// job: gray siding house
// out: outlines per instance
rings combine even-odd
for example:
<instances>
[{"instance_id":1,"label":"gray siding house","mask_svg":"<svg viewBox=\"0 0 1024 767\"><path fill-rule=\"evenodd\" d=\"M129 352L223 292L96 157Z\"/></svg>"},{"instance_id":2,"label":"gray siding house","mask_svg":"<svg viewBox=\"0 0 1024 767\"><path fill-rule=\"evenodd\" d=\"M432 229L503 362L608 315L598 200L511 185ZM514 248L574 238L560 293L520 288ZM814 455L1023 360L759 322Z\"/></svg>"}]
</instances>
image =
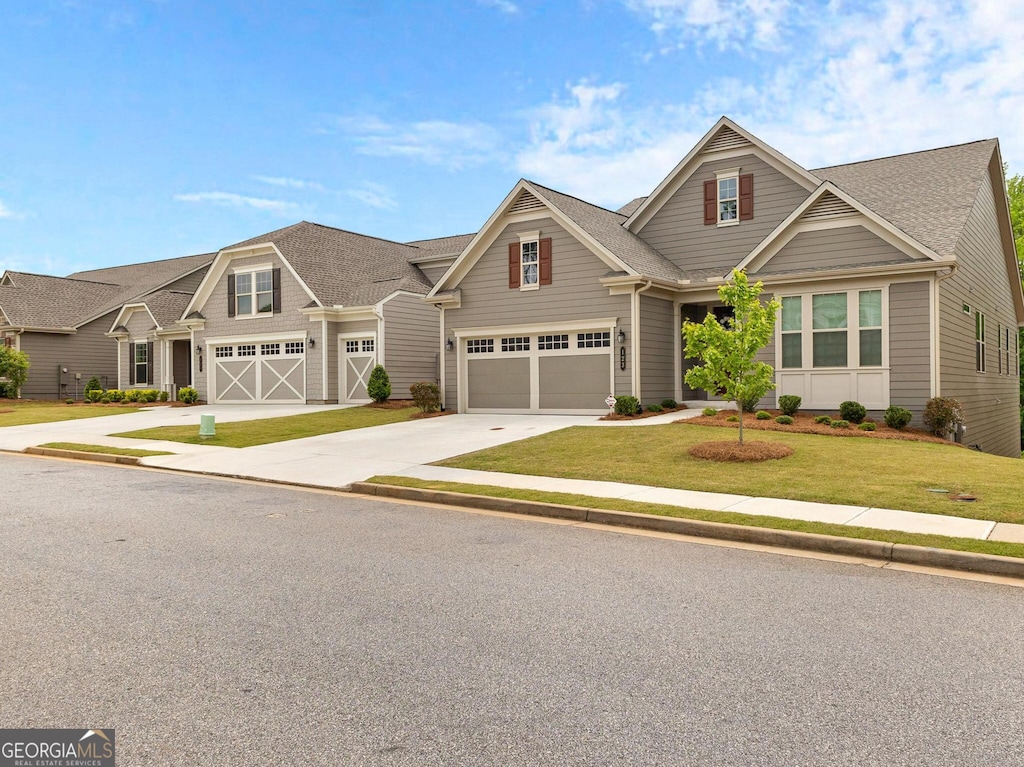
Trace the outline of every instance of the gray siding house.
<instances>
[{"instance_id":1,"label":"gray siding house","mask_svg":"<svg viewBox=\"0 0 1024 767\"><path fill-rule=\"evenodd\" d=\"M760 355L775 367L777 388L761 405L774 407L780 394L799 394L806 410L834 410L843 400L857 400L876 413L893 404L910 408L918 419L930 396L954 396L964 404L967 421L962 440L992 453L1019 457L1017 328L1024 322L1024 300L1013 244L998 141L990 140L815 170L804 169L728 119L723 117L646 198L636 199L615 213L522 179L442 275L424 301L441 310L441 381L446 407L464 412L602 413L607 395L634 394L645 403L708 397L685 387L681 325L719 309L716 289L735 268L743 268L783 302L774 340Z\"/></svg>"},{"instance_id":2,"label":"gray siding house","mask_svg":"<svg viewBox=\"0 0 1024 767\"><path fill-rule=\"evenodd\" d=\"M159 292L193 291L214 257L208 254L75 273L66 278L7 271L0 278L0 337L4 344L28 353L31 365L27 382L20 392L21 397L47 399L81 398L86 384L91 377L97 376L106 389L118 386L119 349L106 335L125 302L137 302ZM139 382L149 386L155 379Z\"/></svg>"},{"instance_id":3,"label":"gray siding house","mask_svg":"<svg viewBox=\"0 0 1024 767\"><path fill-rule=\"evenodd\" d=\"M193 382L203 400L218 403L368 403L367 385L372 368L379 363L388 370L395 398L407 397L411 383L438 380L439 311L422 301L433 283L414 261L446 268L458 255L459 238L402 244L307 222L302 222L222 249L190 300L181 308L175 330L187 338ZM125 325L121 346L131 343L131 328ZM165 352L163 360L174 359Z\"/></svg>"}]
</instances>

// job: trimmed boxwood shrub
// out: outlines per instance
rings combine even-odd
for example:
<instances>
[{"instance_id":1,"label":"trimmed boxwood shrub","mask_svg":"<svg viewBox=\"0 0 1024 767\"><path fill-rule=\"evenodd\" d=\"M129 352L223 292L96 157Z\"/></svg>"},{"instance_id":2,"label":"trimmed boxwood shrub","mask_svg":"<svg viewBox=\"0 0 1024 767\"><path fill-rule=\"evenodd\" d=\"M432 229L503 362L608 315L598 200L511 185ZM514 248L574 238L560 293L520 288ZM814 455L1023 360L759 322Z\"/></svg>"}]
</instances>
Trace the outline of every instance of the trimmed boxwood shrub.
<instances>
[{"instance_id":1,"label":"trimmed boxwood shrub","mask_svg":"<svg viewBox=\"0 0 1024 767\"><path fill-rule=\"evenodd\" d=\"M148 403L152 403L157 401L159 393L159 391L154 389L147 389L142 391L140 401Z\"/></svg>"},{"instance_id":2,"label":"trimmed boxwood shrub","mask_svg":"<svg viewBox=\"0 0 1024 767\"><path fill-rule=\"evenodd\" d=\"M198 400L198 391L192 387L183 387L177 391L177 400L185 404L195 404Z\"/></svg>"},{"instance_id":3,"label":"trimmed boxwood shrub","mask_svg":"<svg viewBox=\"0 0 1024 767\"><path fill-rule=\"evenodd\" d=\"M905 428L911 421L913 417L912 412L904 408L898 406L892 405L885 410L884 419L887 426L894 429L901 430Z\"/></svg>"},{"instance_id":4,"label":"trimmed boxwood shrub","mask_svg":"<svg viewBox=\"0 0 1024 767\"><path fill-rule=\"evenodd\" d=\"M90 389L85 391L85 400L90 403L96 403L100 402L103 392L101 388L97 388L95 389Z\"/></svg>"},{"instance_id":5,"label":"trimmed boxwood shrub","mask_svg":"<svg viewBox=\"0 0 1024 767\"><path fill-rule=\"evenodd\" d=\"M123 401L125 397L124 392L118 389L110 389L104 392L104 396L108 397L111 402L116 402L118 403Z\"/></svg>"},{"instance_id":6,"label":"trimmed boxwood shrub","mask_svg":"<svg viewBox=\"0 0 1024 767\"><path fill-rule=\"evenodd\" d=\"M830 425L832 421L831 417L827 415L819 415L814 418L814 424Z\"/></svg>"},{"instance_id":7,"label":"trimmed boxwood shrub","mask_svg":"<svg viewBox=\"0 0 1024 767\"><path fill-rule=\"evenodd\" d=\"M672 410L677 408L678 404L675 400L670 398L666 398L660 403L662 408L665 410Z\"/></svg>"},{"instance_id":8,"label":"trimmed boxwood shrub","mask_svg":"<svg viewBox=\"0 0 1024 767\"><path fill-rule=\"evenodd\" d=\"M832 420L830 424L831 428L835 428L850 429L850 424L848 420L842 419L838 419L836 420Z\"/></svg>"},{"instance_id":9,"label":"trimmed boxwood shrub","mask_svg":"<svg viewBox=\"0 0 1024 767\"><path fill-rule=\"evenodd\" d=\"M389 377L384 367L378 364L372 370L367 387L367 391L370 398L376 403L382 403L390 398L392 391Z\"/></svg>"},{"instance_id":10,"label":"trimmed boxwood shrub","mask_svg":"<svg viewBox=\"0 0 1024 767\"><path fill-rule=\"evenodd\" d=\"M775 422L779 424L786 425L791 425L794 423L794 419L789 415L784 415L779 416L775 418Z\"/></svg>"},{"instance_id":11,"label":"trimmed boxwood shrub","mask_svg":"<svg viewBox=\"0 0 1024 767\"><path fill-rule=\"evenodd\" d=\"M641 408L639 400L635 397L630 395L617 396L614 408L614 412L619 415L631 416L636 415L640 412Z\"/></svg>"},{"instance_id":12,"label":"trimmed boxwood shrub","mask_svg":"<svg viewBox=\"0 0 1024 767\"><path fill-rule=\"evenodd\" d=\"M109 397L105 394L104 394L100 397L99 402L101 404L110 404L111 401Z\"/></svg>"},{"instance_id":13,"label":"trimmed boxwood shrub","mask_svg":"<svg viewBox=\"0 0 1024 767\"><path fill-rule=\"evenodd\" d=\"M796 414L802 402L802 397L795 395L781 395L778 399L780 409L785 416L792 416Z\"/></svg>"},{"instance_id":14,"label":"trimmed boxwood shrub","mask_svg":"<svg viewBox=\"0 0 1024 767\"><path fill-rule=\"evenodd\" d=\"M845 401L840 404L839 409L840 415L842 419L855 424L859 424L866 418L867 412L866 408L858 402L854 401Z\"/></svg>"},{"instance_id":15,"label":"trimmed boxwood shrub","mask_svg":"<svg viewBox=\"0 0 1024 767\"><path fill-rule=\"evenodd\" d=\"M729 422L738 422L739 420L739 416L737 415L730 415L725 419Z\"/></svg>"},{"instance_id":16,"label":"trimmed boxwood shrub","mask_svg":"<svg viewBox=\"0 0 1024 767\"><path fill-rule=\"evenodd\" d=\"M964 416L961 404L957 399L950 397L935 397L928 400L923 415L923 421L930 431L937 436L944 437L956 426L964 423Z\"/></svg>"},{"instance_id":17,"label":"trimmed boxwood shrub","mask_svg":"<svg viewBox=\"0 0 1024 767\"><path fill-rule=\"evenodd\" d=\"M166 391L160 391L158 398L160 402L167 402L169 399L169 393Z\"/></svg>"},{"instance_id":18,"label":"trimmed boxwood shrub","mask_svg":"<svg viewBox=\"0 0 1024 767\"><path fill-rule=\"evenodd\" d=\"M772 416L768 411L761 410L756 413L756 420L770 420Z\"/></svg>"},{"instance_id":19,"label":"trimmed boxwood shrub","mask_svg":"<svg viewBox=\"0 0 1024 767\"><path fill-rule=\"evenodd\" d=\"M646 407L646 411L654 413L661 412L665 409L659 404L653 403Z\"/></svg>"},{"instance_id":20,"label":"trimmed boxwood shrub","mask_svg":"<svg viewBox=\"0 0 1024 767\"><path fill-rule=\"evenodd\" d=\"M718 412L715 408L711 407L705 407L702 411L702 415L707 417L711 417L715 416Z\"/></svg>"},{"instance_id":21,"label":"trimmed boxwood shrub","mask_svg":"<svg viewBox=\"0 0 1024 767\"><path fill-rule=\"evenodd\" d=\"M434 412L440 410L441 405L440 390L436 383L425 381L413 383L410 387L410 391L414 404L424 413Z\"/></svg>"},{"instance_id":22,"label":"trimmed boxwood shrub","mask_svg":"<svg viewBox=\"0 0 1024 767\"><path fill-rule=\"evenodd\" d=\"M868 432L874 432L876 429L876 424L870 421L866 421L858 425L858 429Z\"/></svg>"}]
</instances>

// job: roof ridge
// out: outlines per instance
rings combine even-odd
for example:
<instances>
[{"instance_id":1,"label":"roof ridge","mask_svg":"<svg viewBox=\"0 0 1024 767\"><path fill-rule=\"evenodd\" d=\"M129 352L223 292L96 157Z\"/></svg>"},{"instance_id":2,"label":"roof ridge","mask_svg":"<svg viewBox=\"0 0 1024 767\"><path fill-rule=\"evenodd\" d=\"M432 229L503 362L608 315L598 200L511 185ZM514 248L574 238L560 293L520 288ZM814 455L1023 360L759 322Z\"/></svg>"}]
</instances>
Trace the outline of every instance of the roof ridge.
<instances>
[{"instance_id":1,"label":"roof ridge","mask_svg":"<svg viewBox=\"0 0 1024 767\"><path fill-rule=\"evenodd\" d=\"M117 287L120 288L125 286L117 283L102 282L94 280L88 280L76 277L52 275L22 271L6 270L8 274L22 275L75 282L86 283L91 285ZM4 287L20 287L19 286L6 286Z\"/></svg>"},{"instance_id":2,"label":"roof ridge","mask_svg":"<svg viewBox=\"0 0 1024 767\"><path fill-rule=\"evenodd\" d=\"M374 240L381 242L408 247L417 248L408 244L373 235L369 235L354 231L328 225L303 220L300 224L306 224L334 231Z\"/></svg>"},{"instance_id":3,"label":"roof ridge","mask_svg":"<svg viewBox=\"0 0 1024 767\"><path fill-rule=\"evenodd\" d=\"M80 270L71 274L79 274L98 271L104 271L112 269L117 269L158 264L162 264L178 260L182 260L204 256L209 256L212 260L217 252L210 252L206 253L200 253L161 259L124 264ZM78 279L72 277L68 279Z\"/></svg>"},{"instance_id":4,"label":"roof ridge","mask_svg":"<svg viewBox=\"0 0 1024 767\"><path fill-rule=\"evenodd\" d=\"M526 178L522 179L531 185L553 193L561 195L614 215L621 217L623 219L628 219L629 217L604 207L588 201L581 198L543 185Z\"/></svg>"},{"instance_id":5,"label":"roof ridge","mask_svg":"<svg viewBox=\"0 0 1024 767\"><path fill-rule=\"evenodd\" d=\"M814 173L825 170L888 160L904 157L942 151L970 146L972 145L998 141L998 138L987 138L956 144L896 154L850 162L832 165L811 169L810 172Z\"/></svg>"},{"instance_id":6,"label":"roof ridge","mask_svg":"<svg viewBox=\"0 0 1024 767\"><path fill-rule=\"evenodd\" d=\"M414 247L420 247L412 244L412 243L423 242L430 242L445 239L453 239L458 237L475 236L478 232L470 232L467 233L430 238L424 238L406 242L400 244L405 244Z\"/></svg>"}]
</instances>

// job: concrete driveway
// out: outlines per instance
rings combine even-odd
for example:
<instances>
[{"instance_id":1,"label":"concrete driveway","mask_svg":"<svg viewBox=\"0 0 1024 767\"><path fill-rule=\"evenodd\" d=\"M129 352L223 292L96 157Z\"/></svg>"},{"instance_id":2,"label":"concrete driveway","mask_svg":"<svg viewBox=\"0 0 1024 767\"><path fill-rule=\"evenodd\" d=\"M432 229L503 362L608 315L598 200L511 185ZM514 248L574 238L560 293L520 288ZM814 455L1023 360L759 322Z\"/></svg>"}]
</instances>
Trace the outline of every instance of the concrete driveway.
<instances>
[{"instance_id":1,"label":"concrete driveway","mask_svg":"<svg viewBox=\"0 0 1024 767\"><path fill-rule=\"evenodd\" d=\"M221 405L196 408L157 408L133 414L0 429L0 449L19 450L48 442L64 441L174 452L175 455L144 458L143 465L189 471L341 488L379 474L395 474L417 466L573 426L596 423L594 416L485 415L458 414L361 429L242 449L114 437L109 434L159 426L195 424L197 431L201 414L213 413L218 423L273 417L335 409L340 406L241 406Z\"/></svg>"}]
</instances>

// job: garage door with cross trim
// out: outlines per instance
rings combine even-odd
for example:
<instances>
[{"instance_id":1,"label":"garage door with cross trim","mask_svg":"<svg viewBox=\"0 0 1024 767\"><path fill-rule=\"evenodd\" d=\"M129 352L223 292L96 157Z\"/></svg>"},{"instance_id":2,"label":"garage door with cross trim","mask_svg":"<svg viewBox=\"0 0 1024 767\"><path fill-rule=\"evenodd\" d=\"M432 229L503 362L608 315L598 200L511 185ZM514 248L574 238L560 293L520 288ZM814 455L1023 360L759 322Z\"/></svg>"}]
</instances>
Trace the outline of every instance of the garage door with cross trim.
<instances>
[{"instance_id":1,"label":"garage door with cross trim","mask_svg":"<svg viewBox=\"0 0 1024 767\"><path fill-rule=\"evenodd\" d=\"M339 338L340 348L340 361L341 401L351 403L365 403L370 401L368 390L369 379L377 359L376 334L367 334L359 337L344 336Z\"/></svg>"},{"instance_id":2,"label":"garage door with cross trim","mask_svg":"<svg viewBox=\"0 0 1024 767\"><path fill-rule=\"evenodd\" d=\"M497 334L486 337L465 339L461 347L462 364L461 373L465 393L462 405L468 413L525 413L602 414L608 411L604 401L613 388L611 330L588 331L509 335Z\"/></svg>"},{"instance_id":3,"label":"garage door with cross trim","mask_svg":"<svg viewBox=\"0 0 1024 767\"><path fill-rule=\"evenodd\" d=\"M258 341L229 344L218 344L213 346L212 390L214 403L304 403L306 399L305 386L305 339Z\"/></svg>"}]
</instances>

